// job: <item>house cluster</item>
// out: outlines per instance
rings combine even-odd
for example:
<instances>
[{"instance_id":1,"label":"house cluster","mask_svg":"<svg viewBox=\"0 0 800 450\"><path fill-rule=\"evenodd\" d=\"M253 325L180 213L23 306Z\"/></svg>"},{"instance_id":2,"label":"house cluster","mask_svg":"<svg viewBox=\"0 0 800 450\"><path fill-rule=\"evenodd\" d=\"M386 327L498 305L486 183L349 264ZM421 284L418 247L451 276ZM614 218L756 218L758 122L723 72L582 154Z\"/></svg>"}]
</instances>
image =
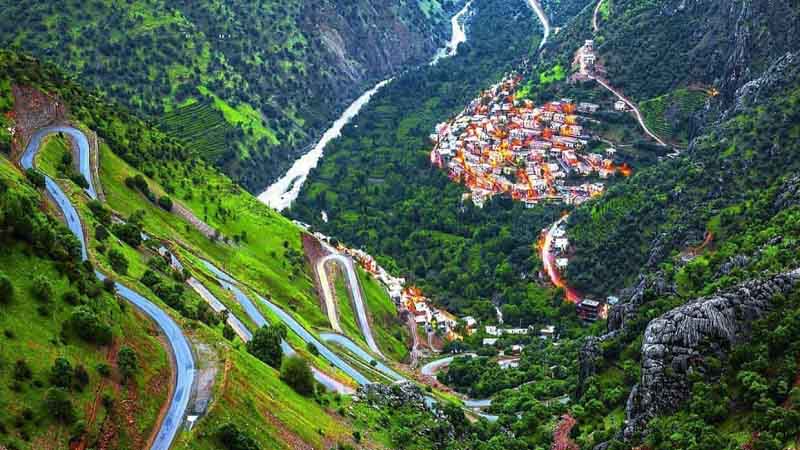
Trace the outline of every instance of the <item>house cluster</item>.
<instances>
[{"instance_id":1,"label":"house cluster","mask_svg":"<svg viewBox=\"0 0 800 450\"><path fill-rule=\"evenodd\" d=\"M523 328L513 328L501 327L494 325L488 325L484 327L484 332L488 337L483 338L482 345L487 346L494 346L501 337L506 336L535 335L536 331L533 327ZM555 326L548 326L537 331L540 339L555 339L556 335ZM461 319L466 322L466 318Z\"/></svg>"},{"instance_id":2,"label":"house cluster","mask_svg":"<svg viewBox=\"0 0 800 450\"><path fill-rule=\"evenodd\" d=\"M452 120L439 124L430 138L436 143L430 155L431 163L447 170L450 178L469 187L470 192L464 195L480 207L491 197L498 194L506 194L531 206L543 201L558 201L576 205L603 192L604 185L598 182L569 185L565 182L569 177L596 174L602 179L628 169L614 164L614 153L590 153L585 151L590 138L581 124L582 118L579 114L590 114L597 111L598 105L584 102L577 104L568 98L538 106L529 100L516 100L514 96L522 77L511 75L485 91Z\"/></svg>"},{"instance_id":3,"label":"house cluster","mask_svg":"<svg viewBox=\"0 0 800 450\"><path fill-rule=\"evenodd\" d=\"M431 301L423 295L420 289L413 286L404 289L401 301L403 305L412 315L415 321L419 325L424 325L428 331L436 331L440 332L449 340L461 339L461 336L456 332L457 318L450 313L433 305Z\"/></svg>"}]
</instances>

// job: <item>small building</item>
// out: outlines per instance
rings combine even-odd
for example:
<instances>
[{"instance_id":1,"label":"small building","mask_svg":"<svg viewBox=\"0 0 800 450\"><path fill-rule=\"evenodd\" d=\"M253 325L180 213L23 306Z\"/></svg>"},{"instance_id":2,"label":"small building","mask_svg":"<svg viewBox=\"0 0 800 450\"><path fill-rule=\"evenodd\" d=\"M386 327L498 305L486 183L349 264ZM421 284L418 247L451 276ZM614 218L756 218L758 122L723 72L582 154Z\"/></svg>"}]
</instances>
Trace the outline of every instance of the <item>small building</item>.
<instances>
[{"instance_id":1,"label":"small building","mask_svg":"<svg viewBox=\"0 0 800 450\"><path fill-rule=\"evenodd\" d=\"M491 336L499 336L501 333L497 328L496 326L492 325L487 325L485 328L485 333Z\"/></svg>"},{"instance_id":2,"label":"small building","mask_svg":"<svg viewBox=\"0 0 800 450\"><path fill-rule=\"evenodd\" d=\"M540 330L540 338L545 339L554 339L555 337L555 326L551 325Z\"/></svg>"},{"instance_id":3,"label":"small building","mask_svg":"<svg viewBox=\"0 0 800 450\"><path fill-rule=\"evenodd\" d=\"M484 338L482 342L482 345L485 346L494 346L498 340L498 338Z\"/></svg>"},{"instance_id":4,"label":"small building","mask_svg":"<svg viewBox=\"0 0 800 450\"><path fill-rule=\"evenodd\" d=\"M565 269L568 265L568 259L566 258L557 258L556 261L556 265L558 269Z\"/></svg>"},{"instance_id":5,"label":"small building","mask_svg":"<svg viewBox=\"0 0 800 450\"><path fill-rule=\"evenodd\" d=\"M601 305L599 301L588 299L584 299L576 305L577 314L580 318L585 321L589 321L593 322L600 318L601 312Z\"/></svg>"},{"instance_id":6,"label":"small building","mask_svg":"<svg viewBox=\"0 0 800 450\"><path fill-rule=\"evenodd\" d=\"M627 105L624 101L620 100L619 100L614 103L614 109L617 111L621 111L623 112L627 110Z\"/></svg>"},{"instance_id":7,"label":"small building","mask_svg":"<svg viewBox=\"0 0 800 450\"><path fill-rule=\"evenodd\" d=\"M558 238L556 239L555 240L555 245L556 249L562 252L566 250L569 246L569 242L567 238Z\"/></svg>"}]
</instances>

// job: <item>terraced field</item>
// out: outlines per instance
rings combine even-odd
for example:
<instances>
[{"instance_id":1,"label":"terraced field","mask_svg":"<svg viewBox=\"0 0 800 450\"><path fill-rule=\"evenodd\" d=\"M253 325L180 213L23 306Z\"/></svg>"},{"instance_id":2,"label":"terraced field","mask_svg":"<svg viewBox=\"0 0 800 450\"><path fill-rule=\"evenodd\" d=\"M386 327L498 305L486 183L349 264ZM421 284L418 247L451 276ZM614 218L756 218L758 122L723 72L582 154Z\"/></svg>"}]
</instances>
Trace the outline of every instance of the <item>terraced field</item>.
<instances>
[{"instance_id":1,"label":"terraced field","mask_svg":"<svg viewBox=\"0 0 800 450\"><path fill-rule=\"evenodd\" d=\"M212 101L204 101L187 105L174 110L164 116L160 123L161 128L172 136L181 140L193 151L211 161L217 161L224 154L227 147L236 141L237 130L226 121L222 113L214 107Z\"/></svg>"},{"instance_id":2,"label":"terraced field","mask_svg":"<svg viewBox=\"0 0 800 450\"><path fill-rule=\"evenodd\" d=\"M679 145L684 146L688 144L689 122L692 115L702 107L708 97L707 93L703 90L697 90L682 88L661 96L640 103L640 109L646 124L655 134Z\"/></svg>"}]
</instances>

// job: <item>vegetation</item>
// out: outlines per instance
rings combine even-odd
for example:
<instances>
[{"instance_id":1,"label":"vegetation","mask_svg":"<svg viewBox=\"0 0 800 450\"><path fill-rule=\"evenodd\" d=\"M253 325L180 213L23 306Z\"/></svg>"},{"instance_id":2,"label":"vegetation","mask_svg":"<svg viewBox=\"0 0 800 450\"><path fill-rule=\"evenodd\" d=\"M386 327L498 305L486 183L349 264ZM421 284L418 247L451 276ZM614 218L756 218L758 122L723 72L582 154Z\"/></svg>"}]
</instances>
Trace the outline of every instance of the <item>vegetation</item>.
<instances>
[{"instance_id":1,"label":"vegetation","mask_svg":"<svg viewBox=\"0 0 800 450\"><path fill-rule=\"evenodd\" d=\"M50 60L75 77L153 120L167 112L162 122L171 135L188 144L187 149L224 169L227 173L248 188L255 191L290 164L286 153L303 148L323 125L363 86L354 85L350 67L338 62L318 29L331 29L349 51L351 42L367 35L372 42L381 42L384 30L397 26L408 30L406 38L413 41L406 53L392 57L392 65L426 56L428 35L435 31L444 14L437 2L405 2L401 7L377 9L361 1L342 9L327 1L310 6L297 0L258 2L246 0L227 1L213 0L168 2L161 0L144 0L120 4L106 0L92 0L89 4L72 0L56 6L47 1L34 1L23 6L18 2L2 2L6 17L14 17L0 24L1 47L21 49ZM347 64L357 61L369 78L386 75L385 70L373 70L369 65L384 64L381 48L367 52L346 52ZM210 126L209 134L202 138L193 129ZM422 3L433 3L424 10ZM8 142L6 134L0 142Z\"/></svg>"},{"instance_id":2,"label":"vegetation","mask_svg":"<svg viewBox=\"0 0 800 450\"><path fill-rule=\"evenodd\" d=\"M308 362L303 358L295 356L290 356L283 361L280 368L280 378L300 394L306 396L311 396L314 392L314 379Z\"/></svg>"},{"instance_id":3,"label":"vegetation","mask_svg":"<svg viewBox=\"0 0 800 450\"><path fill-rule=\"evenodd\" d=\"M374 96L358 117L343 130L342 137L326 146L326 156L312 173L290 213L325 233L368 251L388 270L401 274L441 304L460 313L475 312L469 309L477 300L505 302L526 297L524 275L533 273L538 265L534 247L540 230L559 213L555 208L529 210L499 198L482 210L461 202L462 188L450 182L444 173L429 165L430 144L427 137L437 124L456 112L481 89L501 76L523 57L531 54L538 47L537 22L527 5L490 0L473 5L481 20L470 24L470 40L461 46L456 57L400 76ZM331 220L326 223L319 218L323 209Z\"/></svg>"},{"instance_id":4,"label":"vegetation","mask_svg":"<svg viewBox=\"0 0 800 450\"><path fill-rule=\"evenodd\" d=\"M283 351L281 347L281 341L287 336L287 329L282 325L271 327L265 326L257 330L254 334L252 340L247 343L247 351L263 362L275 368L280 368L283 355Z\"/></svg>"}]
</instances>

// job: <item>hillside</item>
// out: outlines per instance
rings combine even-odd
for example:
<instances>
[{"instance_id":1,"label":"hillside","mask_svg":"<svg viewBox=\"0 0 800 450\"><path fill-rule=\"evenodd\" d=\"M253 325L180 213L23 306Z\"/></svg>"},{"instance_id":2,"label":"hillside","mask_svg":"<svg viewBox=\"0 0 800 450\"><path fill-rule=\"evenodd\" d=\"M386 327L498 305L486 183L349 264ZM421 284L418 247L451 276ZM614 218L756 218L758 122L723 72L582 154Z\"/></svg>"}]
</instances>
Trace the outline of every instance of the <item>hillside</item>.
<instances>
[{"instance_id":1,"label":"hillside","mask_svg":"<svg viewBox=\"0 0 800 450\"><path fill-rule=\"evenodd\" d=\"M66 1L56 6L50 2L4 2L0 4L12 20L0 22L0 42L4 48L19 48L57 64L86 83L156 122L165 113L199 104L214 104L215 114L223 113L225 142L197 140L176 129L167 128L187 143L189 150L213 163L249 190L257 191L287 167L294 155L322 133L321 129L369 84L403 68L427 60L444 38L444 9L454 5L431 2L399 2L388 0L367 0L355 2L318 1L312 2L201 1L164 2L160 0L117 2L95 0L90 2Z\"/></svg>"},{"instance_id":2,"label":"hillside","mask_svg":"<svg viewBox=\"0 0 800 450\"><path fill-rule=\"evenodd\" d=\"M525 1L505 2L486 0L474 4L473 18L469 25L467 42L460 46L458 54L437 64L403 75L380 91L343 132L342 138L333 141L325 148L325 157L309 178L289 213L325 233L378 255L382 265L406 276L433 298L454 311L486 318L495 314L489 300L501 299L520 305L541 300L527 294L521 274L533 271L538 261L531 244L536 241L539 231L558 214L558 208L527 210L519 204L499 202L482 209L460 206L463 190L448 180L446 175L429 164L429 134L437 123L453 115L480 90L535 51L541 38L539 24ZM324 210L330 219L327 223L320 218Z\"/></svg>"},{"instance_id":3,"label":"hillside","mask_svg":"<svg viewBox=\"0 0 800 450\"><path fill-rule=\"evenodd\" d=\"M19 144L27 127L48 120L65 121L89 134L89 122L103 139L97 145L98 176L91 175L101 199L95 202L81 192L84 173L77 174L69 142L55 133L44 140L34 162L38 172L55 179L75 206L84 229L89 261L79 265L80 246L67 230L44 213L34 213L35 222L13 222L40 204L57 219L60 210L42 197L5 158L18 159L18 148L2 158L4 239L10 240L3 267L16 295L4 308L5 344L2 371L11 377L15 360L24 358L23 348L34 344L89 371L89 385L82 381L83 394L74 396L74 410L80 413L61 426L40 411L8 409L0 442L10 448L39 448L40 436L56 427L64 443L74 436L84 436L89 445L110 441L113 448L145 446L158 413L167 403L169 346L158 338L157 326L147 318L133 316L136 310L122 299L115 302L96 285L90 267L98 269L165 312L186 335L192 348L197 369L187 413L202 416L193 433L179 434L178 441L187 448L217 448L230 434L252 440L262 448L297 448L297 444L319 449L352 441L350 420L337 411L339 394L299 395L280 378L281 374L255 358L234 331L231 337L223 315L214 311L202 295L183 281L195 278L253 333L261 326L246 315L238 294L221 283L201 258L233 275L252 300L260 294L286 310L311 333L326 329L301 252L299 228L273 212L202 160L153 158L146 143L168 142L163 134L64 78L56 69L12 52L1 52L3 115L15 127L15 144ZM109 358L112 369L114 353L106 348L81 344L67 325L77 303L89 304L115 338L113 351L126 345L136 349L140 369L128 385L117 386L94 375L95 366ZM322 357L294 332L285 337L293 352L308 361L317 372L343 386L352 386L353 380ZM35 380L30 388L27 374L0 394L3 403L14 404L18 395L41 396L49 386L44 380L52 362L42 359L30 364ZM34 268L50 281L52 301L33 300L31 281L23 275ZM395 308L387 296L374 295L374 287L367 287L369 300L381 322L386 321L384 308ZM55 268L77 277L73 284L99 299L90 301L64 294L70 288ZM100 405L101 393L111 390L110 403L122 395L125 410ZM255 308L274 326L282 321L263 301ZM148 178L114 153L117 149L131 161L138 161L154 178ZM131 150L127 136L137 136L140 147ZM57 95L65 110L47 107ZM49 262L31 252L46 254L60 261ZM35 320L39 329L25 329L22 324ZM175 155L184 154L180 144L171 143ZM252 411L273 411L270 416L253 416ZM209 236L197 220L214 229ZM166 248L178 261L163 258ZM171 183L165 187L155 180L160 177ZM163 205L171 195L171 212ZM28 241L29 250L14 240ZM24 194L27 200L10 200ZM177 207L184 202L187 214ZM36 320L43 315L53 321Z\"/></svg>"}]
</instances>

